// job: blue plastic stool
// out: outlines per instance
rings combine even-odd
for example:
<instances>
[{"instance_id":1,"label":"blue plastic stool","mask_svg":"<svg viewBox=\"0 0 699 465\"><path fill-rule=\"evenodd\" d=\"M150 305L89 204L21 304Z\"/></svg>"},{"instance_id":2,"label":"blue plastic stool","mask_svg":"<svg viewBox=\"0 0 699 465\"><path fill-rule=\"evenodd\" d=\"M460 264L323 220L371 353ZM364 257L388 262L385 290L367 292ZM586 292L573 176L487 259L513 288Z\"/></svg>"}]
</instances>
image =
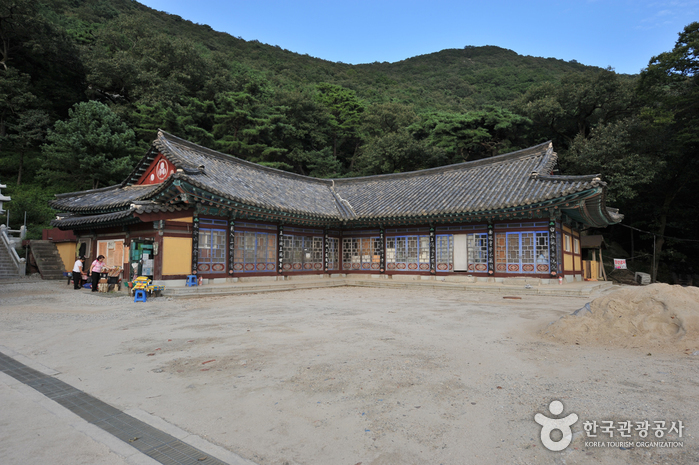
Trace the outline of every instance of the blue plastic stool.
<instances>
[{"instance_id":1,"label":"blue plastic stool","mask_svg":"<svg viewBox=\"0 0 699 465\"><path fill-rule=\"evenodd\" d=\"M188 287L193 286L197 286L198 283L196 275L189 275L187 276L186 285Z\"/></svg>"},{"instance_id":2,"label":"blue plastic stool","mask_svg":"<svg viewBox=\"0 0 699 465\"><path fill-rule=\"evenodd\" d=\"M147 300L146 293L143 289L139 289L135 291L134 303L135 302L146 302Z\"/></svg>"}]
</instances>

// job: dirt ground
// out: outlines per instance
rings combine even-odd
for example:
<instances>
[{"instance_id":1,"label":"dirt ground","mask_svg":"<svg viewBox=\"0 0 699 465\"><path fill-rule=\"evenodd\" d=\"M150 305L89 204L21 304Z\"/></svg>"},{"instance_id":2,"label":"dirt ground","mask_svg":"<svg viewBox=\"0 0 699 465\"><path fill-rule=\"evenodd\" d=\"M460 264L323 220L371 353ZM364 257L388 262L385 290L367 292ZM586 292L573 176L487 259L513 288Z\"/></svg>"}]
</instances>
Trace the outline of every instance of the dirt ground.
<instances>
[{"instance_id":1,"label":"dirt ground","mask_svg":"<svg viewBox=\"0 0 699 465\"><path fill-rule=\"evenodd\" d=\"M139 408L260 464L325 464L370 465L502 463L607 464L696 463L699 459L699 354L654 353L647 350L565 345L540 336L539 331L553 321L583 306L589 298L522 296L521 300L504 299L502 295L448 290L336 288L196 299L151 299L146 303L135 303L128 297L74 291L58 281L0 285L0 344L60 372L56 377L120 409ZM682 448L588 447L585 441L641 441L635 431L630 439L600 435L585 439L583 421L646 421L684 422L683 438L674 433L663 437L684 443ZM561 453L544 449L534 414L552 416L547 407L554 400L563 401L565 415L574 412L580 419L572 426L574 442Z\"/></svg>"}]
</instances>

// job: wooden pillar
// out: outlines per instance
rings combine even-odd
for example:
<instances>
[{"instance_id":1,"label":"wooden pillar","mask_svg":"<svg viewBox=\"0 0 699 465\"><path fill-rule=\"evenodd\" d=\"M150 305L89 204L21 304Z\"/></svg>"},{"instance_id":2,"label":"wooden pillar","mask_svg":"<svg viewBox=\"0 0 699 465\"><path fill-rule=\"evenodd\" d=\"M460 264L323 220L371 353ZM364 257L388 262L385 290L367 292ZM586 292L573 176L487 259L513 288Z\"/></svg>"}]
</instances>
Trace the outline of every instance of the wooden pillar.
<instances>
[{"instance_id":1,"label":"wooden pillar","mask_svg":"<svg viewBox=\"0 0 699 465\"><path fill-rule=\"evenodd\" d=\"M386 243L385 230L382 226L380 229L380 240L381 244L380 261L380 273L383 274L385 273L385 257Z\"/></svg>"},{"instance_id":2,"label":"wooden pillar","mask_svg":"<svg viewBox=\"0 0 699 465\"><path fill-rule=\"evenodd\" d=\"M278 261L277 263L278 273L280 276L283 272L283 258L284 254L283 247L283 241L284 237L283 228L284 226L280 224L278 227Z\"/></svg>"},{"instance_id":3,"label":"wooden pillar","mask_svg":"<svg viewBox=\"0 0 699 465\"><path fill-rule=\"evenodd\" d=\"M163 241L165 222L164 220L158 220L153 223L157 233L154 237L153 246L153 280L162 280L163 247Z\"/></svg>"},{"instance_id":4,"label":"wooden pillar","mask_svg":"<svg viewBox=\"0 0 699 465\"><path fill-rule=\"evenodd\" d=\"M430 249L429 253L430 261L430 274L435 275L436 273L436 241L435 228L431 225L429 236L429 245Z\"/></svg>"},{"instance_id":5,"label":"wooden pillar","mask_svg":"<svg viewBox=\"0 0 699 465\"><path fill-rule=\"evenodd\" d=\"M488 267L488 274L493 275L495 271L495 261L494 263L495 248L494 241L495 243L494 235L494 231L492 222L489 222L488 225L487 247L488 253L488 261L487 259Z\"/></svg>"},{"instance_id":6,"label":"wooden pillar","mask_svg":"<svg viewBox=\"0 0 699 465\"><path fill-rule=\"evenodd\" d=\"M558 273L557 250L557 234L556 223L555 218L551 218L549 222L549 251L550 273L551 276L556 276Z\"/></svg>"},{"instance_id":7,"label":"wooden pillar","mask_svg":"<svg viewBox=\"0 0 699 465\"><path fill-rule=\"evenodd\" d=\"M235 216L232 215L229 219L229 230L228 253L228 267L229 269L228 274L232 277L234 273L235 255Z\"/></svg>"},{"instance_id":8,"label":"wooden pillar","mask_svg":"<svg viewBox=\"0 0 699 465\"><path fill-rule=\"evenodd\" d=\"M199 238L199 217L198 212L196 209L193 214L192 239L192 255L191 253L192 261L192 274L196 275L198 272L198 260Z\"/></svg>"},{"instance_id":9,"label":"wooden pillar","mask_svg":"<svg viewBox=\"0 0 699 465\"><path fill-rule=\"evenodd\" d=\"M329 268L329 239L327 230L324 230L323 235L323 267L324 273L327 273Z\"/></svg>"}]
</instances>

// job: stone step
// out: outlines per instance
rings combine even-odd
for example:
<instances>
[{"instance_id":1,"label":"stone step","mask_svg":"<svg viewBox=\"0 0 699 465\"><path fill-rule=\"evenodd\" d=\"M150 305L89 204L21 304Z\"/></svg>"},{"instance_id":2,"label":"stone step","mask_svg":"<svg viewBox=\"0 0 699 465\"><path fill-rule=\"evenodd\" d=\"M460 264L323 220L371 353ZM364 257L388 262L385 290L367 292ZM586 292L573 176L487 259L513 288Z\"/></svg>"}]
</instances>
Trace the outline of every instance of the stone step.
<instances>
[{"instance_id":1,"label":"stone step","mask_svg":"<svg viewBox=\"0 0 699 465\"><path fill-rule=\"evenodd\" d=\"M306 283L300 282L296 283L284 282L284 284L269 284L247 285L238 283L226 285L207 285L187 287L166 287L163 296L182 297L211 296L218 295L229 295L262 292L271 292L326 287L336 287L345 286L344 282L329 282L310 282Z\"/></svg>"},{"instance_id":2,"label":"stone step","mask_svg":"<svg viewBox=\"0 0 699 465\"><path fill-rule=\"evenodd\" d=\"M35 261L43 279L52 280L64 279L63 272L65 271L65 267L54 243L50 241L38 241L32 240L29 245Z\"/></svg>"}]
</instances>

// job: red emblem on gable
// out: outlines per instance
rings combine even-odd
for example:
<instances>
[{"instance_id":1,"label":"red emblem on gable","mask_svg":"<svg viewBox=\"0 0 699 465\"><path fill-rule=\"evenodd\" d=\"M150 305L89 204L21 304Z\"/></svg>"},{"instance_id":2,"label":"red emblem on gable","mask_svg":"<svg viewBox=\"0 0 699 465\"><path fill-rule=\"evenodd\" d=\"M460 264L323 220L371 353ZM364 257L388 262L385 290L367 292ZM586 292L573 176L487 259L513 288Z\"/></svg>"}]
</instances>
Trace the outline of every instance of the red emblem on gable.
<instances>
[{"instance_id":1,"label":"red emblem on gable","mask_svg":"<svg viewBox=\"0 0 699 465\"><path fill-rule=\"evenodd\" d=\"M157 184L163 182L170 175L174 173L175 167L160 153L153 161L149 167L136 184Z\"/></svg>"},{"instance_id":2,"label":"red emblem on gable","mask_svg":"<svg viewBox=\"0 0 699 465\"><path fill-rule=\"evenodd\" d=\"M158 163L156 171L156 175L159 180L161 181L163 180L167 177L168 173L168 164L166 160L162 159L158 162Z\"/></svg>"}]
</instances>

